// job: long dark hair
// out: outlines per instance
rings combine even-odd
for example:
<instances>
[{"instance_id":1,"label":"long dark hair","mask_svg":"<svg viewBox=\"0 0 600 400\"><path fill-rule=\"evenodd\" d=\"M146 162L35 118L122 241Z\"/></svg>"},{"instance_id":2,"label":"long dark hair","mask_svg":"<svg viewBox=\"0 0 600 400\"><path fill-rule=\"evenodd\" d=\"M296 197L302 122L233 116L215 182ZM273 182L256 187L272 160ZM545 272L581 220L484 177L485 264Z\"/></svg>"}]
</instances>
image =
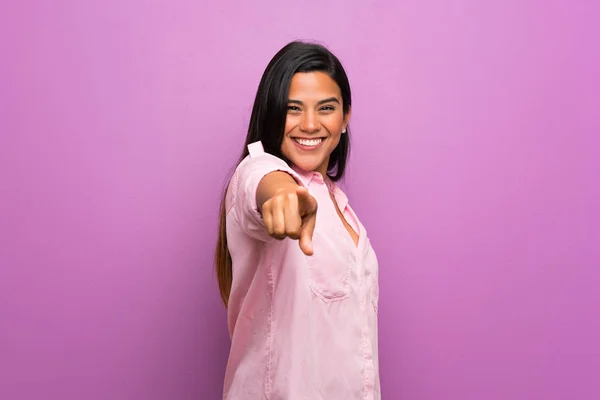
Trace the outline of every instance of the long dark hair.
<instances>
[{"instance_id":1,"label":"long dark hair","mask_svg":"<svg viewBox=\"0 0 600 400\"><path fill-rule=\"evenodd\" d=\"M240 163L248 154L247 145L257 141L261 141L265 151L289 163L291 162L281 153L281 147L286 119L290 83L294 74L301 72L323 72L329 75L337 84L341 90L343 111L345 115L351 110L351 94L350 85L344 69L339 59L321 44L294 41L283 47L272 59L266 68L261 79L255 99L244 147L240 159ZM225 195L221 202L219 235L215 253L215 265L221 296L227 307L232 281L232 261L227 245ZM327 174L332 181L339 181L344 175L350 149L350 131L347 127L347 133L341 135L339 143L330 156Z\"/></svg>"}]
</instances>

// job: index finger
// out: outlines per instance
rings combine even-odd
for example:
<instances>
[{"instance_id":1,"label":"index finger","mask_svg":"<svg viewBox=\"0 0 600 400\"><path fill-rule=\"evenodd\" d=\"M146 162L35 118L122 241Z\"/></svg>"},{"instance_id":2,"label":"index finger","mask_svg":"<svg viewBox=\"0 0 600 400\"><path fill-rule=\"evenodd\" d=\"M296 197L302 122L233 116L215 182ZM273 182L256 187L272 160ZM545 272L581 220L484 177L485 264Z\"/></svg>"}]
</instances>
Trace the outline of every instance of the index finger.
<instances>
[{"instance_id":1,"label":"index finger","mask_svg":"<svg viewBox=\"0 0 600 400\"><path fill-rule=\"evenodd\" d=\"M314 250L312 242L312 239L316 223L316 214L311 214L303 219L303 225L300 234L300 238L299 243L300 247L304 254L311 256L314 254Z\"/></svg>"}]
</instances>

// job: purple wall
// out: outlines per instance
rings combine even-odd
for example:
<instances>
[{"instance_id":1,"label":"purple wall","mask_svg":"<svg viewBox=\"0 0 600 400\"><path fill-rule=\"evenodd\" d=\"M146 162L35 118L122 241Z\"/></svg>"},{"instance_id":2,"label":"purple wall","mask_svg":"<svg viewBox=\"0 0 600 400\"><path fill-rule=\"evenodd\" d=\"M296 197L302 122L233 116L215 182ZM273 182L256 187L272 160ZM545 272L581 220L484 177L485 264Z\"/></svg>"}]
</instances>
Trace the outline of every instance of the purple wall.
<instances>
[{"instance_id":1,"label":"purple wall","mask_svg":"<svg viewBox=\"0 0 600 400\"><path fill-rule=\"evenodd\" d=\"M260 74L275 51L293 38L317 38L331 47L346 64L354 88L354 150L347 182L351 199L367 227L381 262L380 336L382 385L385 399L436 400L600 399L600 211L600 161L598 7L589 2L511 0L491 2L434 0L266 2L131 0L88 2L67 0L3 3L0 14L0 399L166 400L219 398L228 348L225 313L219 299L211 265L221 181L239 153Z\"/></svg>"}]
</instances>

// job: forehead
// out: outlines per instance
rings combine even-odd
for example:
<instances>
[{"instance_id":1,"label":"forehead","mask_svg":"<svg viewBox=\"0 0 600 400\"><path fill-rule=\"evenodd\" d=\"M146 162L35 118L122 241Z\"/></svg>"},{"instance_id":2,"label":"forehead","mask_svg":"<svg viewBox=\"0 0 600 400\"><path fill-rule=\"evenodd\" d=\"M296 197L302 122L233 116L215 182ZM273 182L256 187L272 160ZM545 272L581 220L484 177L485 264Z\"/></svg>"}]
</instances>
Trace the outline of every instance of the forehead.
<instances>
[{"instance_id":1,"label":"forehead","mask_svg":"<svg viewBox=\"0 0 600 400\"><path fill-rule=\"evenodd\" d=\"M308 99L313 98L317 100L328 97L336 97L341 99L341 92L339 87L335 81L327 74L323 72L317 71L316 72L296 73L292 78L289 91L289 97L296 99L304 98Z\"/></svg>"}]
</instances>

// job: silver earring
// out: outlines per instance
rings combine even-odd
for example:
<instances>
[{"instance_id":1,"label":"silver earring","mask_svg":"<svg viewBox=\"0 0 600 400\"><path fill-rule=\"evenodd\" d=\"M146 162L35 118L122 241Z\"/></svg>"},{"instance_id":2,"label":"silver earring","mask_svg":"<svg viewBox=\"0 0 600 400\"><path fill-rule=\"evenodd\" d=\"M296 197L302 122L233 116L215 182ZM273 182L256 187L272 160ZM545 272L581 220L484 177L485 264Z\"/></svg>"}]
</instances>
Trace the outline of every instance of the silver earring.
<instances>
[{"instance_id":1,"label":"silver earring","mask_svg":"<svg viewBox=\"0 0 600 400\"><path fill-rule=\"evenodd\" d=\"M342 134L345 134L346 133L346 129L345 127L342 131Z\"/></svg>"}]
</instances>

